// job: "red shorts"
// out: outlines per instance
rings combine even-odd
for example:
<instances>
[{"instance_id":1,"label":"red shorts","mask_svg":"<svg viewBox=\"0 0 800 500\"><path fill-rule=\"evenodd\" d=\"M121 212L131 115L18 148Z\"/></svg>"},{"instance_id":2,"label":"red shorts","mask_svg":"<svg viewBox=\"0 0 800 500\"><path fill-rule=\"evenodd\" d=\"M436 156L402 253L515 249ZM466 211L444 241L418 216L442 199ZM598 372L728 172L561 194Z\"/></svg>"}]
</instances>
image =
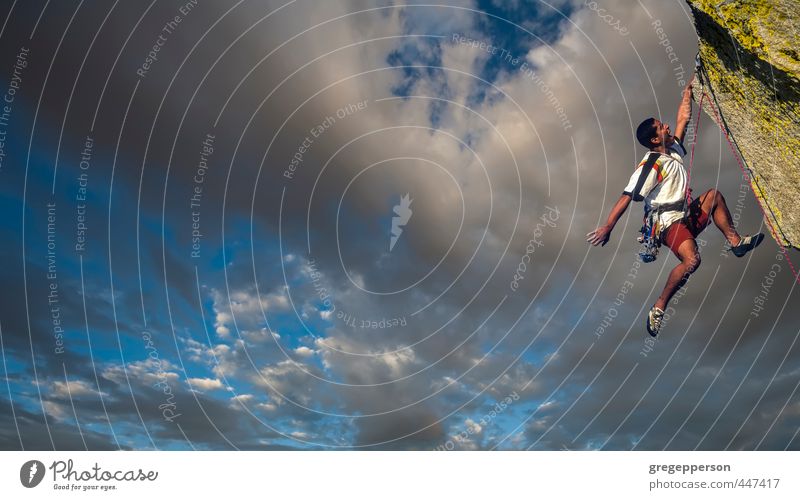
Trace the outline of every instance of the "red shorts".
<instances>
[{"instance_id":1,"label":"red shorts","mask_svg":"<svg viewBox=\"0 0 800 500\"><path fill-rule=\"evenodd\" d=\"M678 251L681 244L686 240L696 238L705 228L709 222L709 214L702 210L700 200L696 198L689 206L689 213L687 219L673 222L662 235L662 242L671 249L676 256L680 258Z\"/></svg>"}]
</instances>

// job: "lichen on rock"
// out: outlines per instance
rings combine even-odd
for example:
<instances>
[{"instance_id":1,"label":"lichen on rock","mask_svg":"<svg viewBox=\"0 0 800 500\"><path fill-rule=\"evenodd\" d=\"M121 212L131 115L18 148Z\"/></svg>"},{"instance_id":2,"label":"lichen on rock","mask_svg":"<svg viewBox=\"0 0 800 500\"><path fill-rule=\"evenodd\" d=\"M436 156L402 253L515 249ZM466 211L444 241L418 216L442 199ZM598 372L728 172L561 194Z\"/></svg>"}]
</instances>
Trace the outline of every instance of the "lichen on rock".
<instances>
[{"instance_id":1,"label":"lichen on rock","mask_svg":"<svg viewBox=\"0 0 800 500\"><path fill-rule=\"evenodd\" d=\"M687 0L692 10L699 39L699 51L706 78L704 89L722 113L721 126L726 126L750 173L752 187L772 227L773 236L779 244L800 249L800 58L797 48L797 34L800 30L800 3L795 0L768 1L718 0ZM700 97L700 82L694 79L695 96ZM704 106L704 110L716 120L712 106Z\"/></svg>"}]
</instances>

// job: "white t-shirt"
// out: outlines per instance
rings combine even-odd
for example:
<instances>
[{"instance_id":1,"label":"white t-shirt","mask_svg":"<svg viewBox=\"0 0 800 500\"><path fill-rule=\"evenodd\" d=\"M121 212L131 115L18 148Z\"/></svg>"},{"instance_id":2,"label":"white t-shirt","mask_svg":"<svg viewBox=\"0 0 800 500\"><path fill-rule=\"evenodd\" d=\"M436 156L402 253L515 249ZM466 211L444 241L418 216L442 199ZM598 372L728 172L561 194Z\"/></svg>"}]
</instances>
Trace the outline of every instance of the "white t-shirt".
<instances>
[{"instance_id":1,"label":"white t-shirt","mask_svg":"<svg viewBox=\"0 0 800 500\"><path fill-rule=\"evenodd\" d=\"M668 154L661 153L641 189L640 194L644 199L646 211L656 206L683 201L686 193L687 175L682 161L687 152L681 143L676 140L668 149ZM642 160L630 178L629 182L625 189L624 194L632 195L640 175L641 171L651 152L648 152ZM666 229L669 225L683 217L683 211L666 211L660 214L659 221L662 228Z\"/></svg>"}]
</instances>

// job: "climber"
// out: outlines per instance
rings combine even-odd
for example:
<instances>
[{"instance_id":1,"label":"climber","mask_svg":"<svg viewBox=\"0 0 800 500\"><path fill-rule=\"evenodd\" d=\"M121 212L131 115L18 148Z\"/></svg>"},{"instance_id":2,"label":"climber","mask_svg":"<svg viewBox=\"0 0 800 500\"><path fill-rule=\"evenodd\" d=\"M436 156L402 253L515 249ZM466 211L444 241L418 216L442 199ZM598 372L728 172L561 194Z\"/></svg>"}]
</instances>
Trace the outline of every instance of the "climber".
<instances>
[{"instance_id":1,"label":"climber","mask_svg":"<svg viewBox=\"0 0 800 500\"><path fill-rule=\"evenodd\" d=\"M759 245L765 236L761 233L751 236L740 237L733 225L731 215L722 194L715 189L710 189L692 201L687 187L687 173L683 165L683 158L686 154L683 141L691 114L692 89L691 80L684 90L678 110L675 132L672 136L670 126L654 118L645 119L637 128L636 139L650 151L639 164L623 193L612 209L605 225L587 234L587 241L594 246L607 244L613 228L632 200L645 202L646 214L654 211L655 227L662 229L655 237L656 241L667 245L681 262L670 273L663 291L649 312L646 321L647 332L653 337L658 334L667 305L672 297L686 282L688 278L698 267L701 261L695 239L712 220L722 233L730 246L730 251L739 258ZM647 166L652 166L648 174L643 171Z\"/></svg>"}]
</instances>

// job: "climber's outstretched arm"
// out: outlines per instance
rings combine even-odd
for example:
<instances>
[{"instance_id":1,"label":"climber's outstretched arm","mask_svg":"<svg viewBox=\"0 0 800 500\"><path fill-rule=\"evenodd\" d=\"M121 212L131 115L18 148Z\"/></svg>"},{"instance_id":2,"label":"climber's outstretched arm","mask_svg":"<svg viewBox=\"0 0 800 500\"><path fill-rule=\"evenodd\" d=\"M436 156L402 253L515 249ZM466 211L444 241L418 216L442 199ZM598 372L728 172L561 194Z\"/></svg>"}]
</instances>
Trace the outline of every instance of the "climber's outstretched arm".
<instances>
[{"instance_id":1,"label":"climber's outstretched arm","mask_svg":"<svg viewBox=\"0 0 800 500\"><path fill-rule=\"evenodd\" d=\"M674 136L678 141L682 143L684 138L689 121L691 117L692 91L692 82L690 80L683 92L682 100L679 106L677 116Z\"/></svg>"},{"instance_id":2,"label":"climber's outstretched arm","mask_svg":"<svg viewBox=\"0 0 800 500\"><path fill-rule=\"evenodd\" d=\"M608 242L611 232L619 219L626 210L632 199L629 194L623 194L613 207L605 225L599 227L593 231L587 234L587 241L591 244L595 246L599 245L603 246Z\"/></svg>"}]
</instances>

